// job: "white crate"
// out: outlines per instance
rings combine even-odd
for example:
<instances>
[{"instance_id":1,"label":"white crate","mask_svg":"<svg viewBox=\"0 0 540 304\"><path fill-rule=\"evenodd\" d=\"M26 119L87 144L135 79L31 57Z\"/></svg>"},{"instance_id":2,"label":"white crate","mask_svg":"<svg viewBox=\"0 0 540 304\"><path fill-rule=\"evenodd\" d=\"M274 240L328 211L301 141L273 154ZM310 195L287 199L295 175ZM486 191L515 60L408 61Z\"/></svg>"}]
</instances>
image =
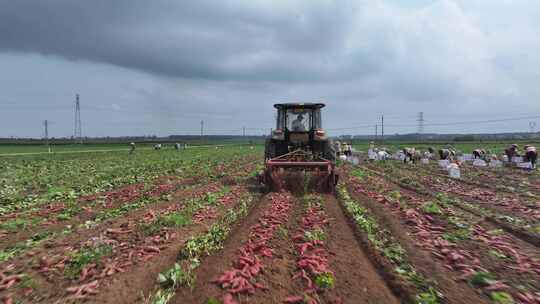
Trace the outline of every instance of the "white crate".
<instances>
[{"instance_id":1,"label":"white crate","mask_svg":"<svg viewBox=\"0 0 540 304\"><path fill-rule=\"evenodd\" d=\"M446 167L450 164L449 160L439 160L438 162L439 166L446 169Z\"/></svg>"},{"instance_id":2,"label":"white crate","mask_svg":"<svg viewBox=\"0 0 540 304\"><path fill-rule=\"evenodd\" d=\"M461 156L463 161L472 161L474 158L472 154L464 154Z\"/></svg>"},{"instance_id":3,"label":"white crate","mask_svg":"<svg viewBox=\"0 0 540 304\"><path fill-rule=\"evenodd\" d=\"M519 162L521 163L517 163L517 167L525 169L532 169L532 165L531 162Z\"/></svg>"},{"instance_id":4,"label":"white crate","mask_svg":"<svg viewBox=\"0 0 540 304\"><path fill-rule=\"evenodd\" d=\"M487 165L488 164L484 161L485 160L477 159L473 161L473 166L482 167L486 167Z\"/></svg>"},{"instance_id":5,"label":"white crate","mask_svg":"<svg viewBox=\"0 0 540 304\"><path fill-rule=\"evenodd\" d=\"M494 168L498 167L502 167L502 162L499 160L491 160L489 163L489 167L493 167Z\"/></svg>"},{"instance_id":6,"label":"white crate","mask_svg":"<svg viewBox=\"0 0 540 304\"><path fill-rule=\"evenodd\" d=\"M459 179L460 177L460 169L458 168L450 168L448 171L450 177L453 178Z\"/></svg>"}]
</instances>

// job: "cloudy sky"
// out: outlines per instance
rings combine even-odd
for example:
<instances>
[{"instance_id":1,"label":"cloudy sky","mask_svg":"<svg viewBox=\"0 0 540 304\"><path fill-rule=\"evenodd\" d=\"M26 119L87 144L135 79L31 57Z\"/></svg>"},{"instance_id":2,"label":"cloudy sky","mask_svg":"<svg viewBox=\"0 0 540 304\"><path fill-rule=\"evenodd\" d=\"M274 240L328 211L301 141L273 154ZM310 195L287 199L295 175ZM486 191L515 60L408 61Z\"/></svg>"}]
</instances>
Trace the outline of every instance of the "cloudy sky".
<instances>
[{"instance_id":1,"label":"cloudy sky","mask_svg":"<svg viewBox=\"0 0 540 304\"><path fill-rule=\"evenodd\" d=\"M81 95L83 134L90 136L196 134L203 119L208 133L240 134L244 125L252 135L267 132L273 125L273 103L285 101L326 101L325 127L335 134L371 134L381 114L385 115L386 133L414 133L418 112L424 111L426 132L496 132L529 130L529 122L537 120L540 125L540 0L432 0L268 1L78 0L0 0L0 136L43 136L42 121L49 119L51 136L69 136L73 134L74 99L76 92ZM521 118L502 122L454 124L450 123L504 119Z\"/></svg>"}]
</instances>

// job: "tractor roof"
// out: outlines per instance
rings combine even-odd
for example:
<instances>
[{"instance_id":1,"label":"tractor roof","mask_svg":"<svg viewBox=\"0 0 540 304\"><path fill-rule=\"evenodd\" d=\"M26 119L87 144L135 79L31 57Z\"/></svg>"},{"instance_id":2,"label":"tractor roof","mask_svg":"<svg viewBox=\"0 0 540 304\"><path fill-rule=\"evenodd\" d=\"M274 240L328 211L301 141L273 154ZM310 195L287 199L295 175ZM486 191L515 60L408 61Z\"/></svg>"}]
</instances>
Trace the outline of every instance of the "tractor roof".
<instances>
[{"instance_id":1,"label":"tractor roof","mask_svg":"<svg viewBox=\"0 0 540 304\"><path fill-rule=\"evenodd\" d=\"M282 103L278 104L274 104L275 109L286 109L297 108L314 109L318 109L322 108L326 105L322 103Z\"/></svg>"}]
</instances>

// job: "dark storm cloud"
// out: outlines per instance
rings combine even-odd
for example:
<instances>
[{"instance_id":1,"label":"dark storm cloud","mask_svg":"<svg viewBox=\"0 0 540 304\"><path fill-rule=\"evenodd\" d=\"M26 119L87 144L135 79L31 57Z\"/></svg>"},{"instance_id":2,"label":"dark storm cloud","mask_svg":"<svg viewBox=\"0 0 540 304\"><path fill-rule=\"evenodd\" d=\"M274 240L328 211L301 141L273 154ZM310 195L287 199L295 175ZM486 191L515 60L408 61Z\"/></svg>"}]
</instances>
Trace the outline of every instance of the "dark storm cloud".
<instances>
[{"instance_id":1,"label":"dark storm cloud","mask_svg":"<svg viewBox=\"0 0 540 304\"><path fill-rule=\"evenodd\" d=\"M464 117L481 117L508 112L521 113L540 111L539 57L538 20L539 2L532 0L501 1L483 0L297 0L195 1L147 0L0 0L0 82L3 86L0 95L0 128L6 135L29 134L33 136L41 129L41 120L48 119L65 135L70 135L73 95L78 92L82 95L86 133L92 135L198 133L199 120L205 120L209 130L252 128L265 131L272 126L271 103L283 101L324 101L328 103L325 125L336 128L376 123L382 113L413 123L412 129L390 128L387 132L413 132L418 111L424 111L427 123L433 117L462 121ZM351 131L351 133L372 133L371 127ZM36 124L30 127L25 123L30 120ZM446 129L438 131L469 131Z\"/></svg>"},{"instance_id":2,"label":"dark storm cloud","mask_svg":"<svg viewBox=\"0 0 540 304\"><path fill-rule=\"evenodd\" d=\"M369 61L371 57L344 55L342 51L353 16L350 11L356 8L348 4L337 6L325 1L306 5L276 7L257 5L258 2L206 1L80 0L34 1L28 0L2 1L0 5L0 50L58 55L69 59L101 62L167 76L192 78L221 79L270 80L274 81L299 80L307 81L338 78L376 68L378 63ZM343 69L349 74L344 76Z\"/></svg>"}]
</instances>

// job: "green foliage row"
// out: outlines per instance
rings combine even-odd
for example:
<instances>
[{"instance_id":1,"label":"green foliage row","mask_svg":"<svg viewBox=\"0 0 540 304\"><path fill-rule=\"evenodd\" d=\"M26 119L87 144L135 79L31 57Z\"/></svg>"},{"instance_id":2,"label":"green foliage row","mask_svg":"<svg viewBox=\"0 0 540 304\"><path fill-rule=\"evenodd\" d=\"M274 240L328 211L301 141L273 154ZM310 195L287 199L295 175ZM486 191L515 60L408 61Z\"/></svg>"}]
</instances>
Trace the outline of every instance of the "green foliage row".
<instances>
[{"instance_id":1,"label":"green foliage row","mask_svg":"<svg viewBox=\"0 0 540 304\"><path fill-rule=\"evenodd\" d=\"M260 152L256 149L252 150L245 147L226 147L218 150L210 149L199 149L192 151L153 151L149 150L137 151L131 156L126 151L119 152L64 154L56 154L49 156L9 158L0 158L0 216L18 211L30 211L41 204L52 201L74 202L78 197L111 190L127 184L140 182L147 183L160 176L170 175L189 176L205 176L212 175L214 166L225 161L229 161Z\"/></svg>"},{"instance_id":2,"label":"green foliage row","mask_svg":"<svg viewBox=\"0 0 540 304\"><path fill-rule=\"evenodd\" d=\"M192 287L196 280L195 271L199 266L202 258L209 255L218 250L222 249L223 245L231 230L232 225L247 214L254 197L246 193L236 207L227 210L225 215L212 225L207 232L190 238L178 254L178 262L169 269L159 274L157 280L159 287L144 303L165 304L174 296L175 289L184 286Z\"/></svg>"},{"instance_id":3,"label":"green foliage row","mask_svg":"<svg viewBox=\"0 0 540 304\"><path fill-rule=\"evenodd\" d=\"M367 209L359 205L356 201L351 198L345 185L338 186L338 194L346 209L360 229L366 233L369 240L373 247L396 266L395 272L402 277L416 286L421 291L416 296L417 304L432 304L441 303L443 296L435 287L436 283L429 281L423 276L415 270L414 266L408 263L406 252L400 244L392 238L390 233L379 225L374 217L372 217Z\"/></svg>"}]
</instances>

